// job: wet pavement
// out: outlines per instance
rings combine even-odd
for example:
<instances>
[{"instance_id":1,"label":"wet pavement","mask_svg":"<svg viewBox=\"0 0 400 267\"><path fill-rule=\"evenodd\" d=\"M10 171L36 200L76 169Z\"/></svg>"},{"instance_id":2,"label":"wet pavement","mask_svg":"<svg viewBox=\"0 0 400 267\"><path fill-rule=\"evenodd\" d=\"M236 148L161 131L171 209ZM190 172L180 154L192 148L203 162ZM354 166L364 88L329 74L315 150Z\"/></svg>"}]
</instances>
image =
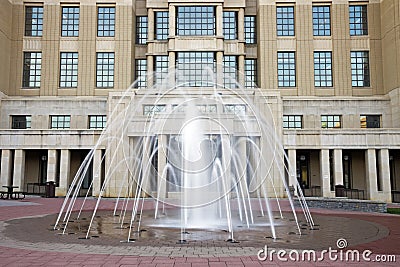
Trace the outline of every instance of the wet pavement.
<instances>
[{"instance_id":1,"label":"wet pavement","mask_svg":"<svg viewBox=\"0 0 400 267\"><path fill-rule=\"evenodd\" d=\"M109 199L102 201L98 219L94 224L89 239L81 239L85 235L91 213L83 212L80 221L76 220L76 212L72 215L65 235L60 235L60 231L52 231L52 225L55 221L63 200L59 198L48 199L36 197L21 200L0 200L0 266L181 266L339 266L347 265L360 266L398 266L400 259L400 216L385 214L352 212L318 209L313 209L312 213L318 230L312 230L304 224L304 220L299 212L303 236L298 235L291 219L288 205L284 199L281 203L284 210L284 219L277 219L277 240L272 240L269 228L264 225L250 231L243 227L235 229L235 237L240 243L226 243L227 236L226 229L218 228L206 231L190 229L186 235L187 244L176 244L181 237L179 229L146 226L146 218L153 215L148 211L143 213L144 223L141 234L135 233L131 236L136 240L132 243L122 242L127 239L127 229L120 229L119 217L112 216L115 200ZM301 258L303 250L316 250L316 258ZM353 259L351 254L345 254L348 250L360 252L360 260ZM95 200L90 200L85 203L84 210L91 210L95 204ZM145 210L153 210L154 201L145 201ZM257 253L262 258L266 253L259 253L267 245L268 257L263 261L258 258ZM320 252L330 248L337 251L330 255ZM281 249L286 249L281 254L278 258L277 251ZM365 256L361 253L369 251L373 254ZM255 213L255 220L264 220ZM275 218L279 218L278 214L274 213ZM341 243L336 243L340 239Z\"/></svg>"}]
</instances>

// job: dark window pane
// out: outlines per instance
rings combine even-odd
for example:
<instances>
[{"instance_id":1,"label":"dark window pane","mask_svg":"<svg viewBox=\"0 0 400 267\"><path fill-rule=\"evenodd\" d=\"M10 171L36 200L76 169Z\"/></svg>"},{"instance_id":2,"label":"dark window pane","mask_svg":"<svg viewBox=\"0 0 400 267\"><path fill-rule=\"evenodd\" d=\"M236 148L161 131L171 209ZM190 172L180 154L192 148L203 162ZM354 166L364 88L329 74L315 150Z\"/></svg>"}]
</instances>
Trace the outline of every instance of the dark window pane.
<instances>
[{"instance_id":1,"label":"dark window pane","mask_svg":"<svg viewBox=\"0 0 400 267\"><path fill-rule=\"evenodd\" d=\"M43 24L43 7L41 6L26 6L25 11L25 36L38 36L38 37L42 36Z\"/></svg>"}]
</instances>

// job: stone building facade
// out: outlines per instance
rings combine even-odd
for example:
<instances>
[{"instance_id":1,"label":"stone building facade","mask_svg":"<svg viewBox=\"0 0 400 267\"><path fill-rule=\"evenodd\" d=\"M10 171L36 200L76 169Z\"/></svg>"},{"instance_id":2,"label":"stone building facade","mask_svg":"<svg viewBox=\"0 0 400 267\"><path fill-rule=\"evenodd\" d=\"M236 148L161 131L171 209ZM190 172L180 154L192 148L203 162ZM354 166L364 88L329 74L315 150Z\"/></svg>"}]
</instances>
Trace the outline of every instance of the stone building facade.
<instances>
[{"instance_id":1,"label":"stone building facade","mask_svg":"<svg viewBox=\"0 0 400 267\"><path fill-rule=\"evenodd\" d=\"M96 143L115 103L113 99L140 77L146 77L150 71L161 71L177 67L179 63L189 59L215 63L217 73L221 72L224 64L232 67L239 83L250 90L256 84L264 94L274 99L275 115L289 164L297 177L287 179L291 185L297 178L306 195L335 197L335 185L345 185L347 197L400 202L400 2L396 0L336 0L324 1L300 0L286 1L264 0L197 0L188 2L181 0L82 0L78 1L66 0L5 0L0 2L0 88L1 92L0 113L1 185L17 185L29 191L49 181L56 181L58 195L65 195L73 177L87 153ZM101 174L88 175L86 183L93 181L92 195L98 194L102 178L109 167L105 161ZM138 92L150 87L157 81L149 77L136 83ZM107 147L103 146L95 150L93 166L101 161ZM199 79L194 76L193 90L203 86L196 83Z\"/></svg>"}]
</instances>

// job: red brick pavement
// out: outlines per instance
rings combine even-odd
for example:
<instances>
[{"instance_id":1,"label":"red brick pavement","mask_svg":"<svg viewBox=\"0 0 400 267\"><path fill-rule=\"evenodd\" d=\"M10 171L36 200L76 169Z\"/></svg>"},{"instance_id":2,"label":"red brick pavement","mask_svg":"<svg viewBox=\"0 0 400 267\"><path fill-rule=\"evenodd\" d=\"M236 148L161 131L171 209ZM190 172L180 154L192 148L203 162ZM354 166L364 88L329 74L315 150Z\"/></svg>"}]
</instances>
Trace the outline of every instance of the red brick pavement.
<instances>
[{"instance_id":1,"label":"red brick pavement","mask_svg":"<svg viewBox=\"0 0 400 267\"><path fill-rule=\"evenodd\" d=\"M275 256L275 261L258 261L257 256L200 258L186 257L179 258L157 257L125 256L95 254L64 253L53 251L37 251L13 248L9 248L0 239L0 266L114 266L154 266L158 267L165 266L188 266L192 267L203 266L211 267L228 266L346 266L399 266L400 256L400 216L389 215L385 214L367 213L336 211L319 209L315 209L311 211L320 214L332 215L365 220L381 224L387 227L390 231L389 236L376 241L360 245L350 249L357 249L361 251L368 249L375 253L369 257L372 259L378 254L391 254L396 255L397 262L388 263L376 262L348 262L332 261L326 258L321 262L297 262L289 261L285 262L277 260ZM28 198L23 201L18 202L33 202L39 205L15 206L0 206L0 221L29 216L57 213L62 203L63 199L59 198L52 199L34 198ZM113 201L106 201L101 205L101 209L112 209L114 205ZM93 207L95 201L89 201L86 207L89 209Z\"/></svg>"}]
</instances>

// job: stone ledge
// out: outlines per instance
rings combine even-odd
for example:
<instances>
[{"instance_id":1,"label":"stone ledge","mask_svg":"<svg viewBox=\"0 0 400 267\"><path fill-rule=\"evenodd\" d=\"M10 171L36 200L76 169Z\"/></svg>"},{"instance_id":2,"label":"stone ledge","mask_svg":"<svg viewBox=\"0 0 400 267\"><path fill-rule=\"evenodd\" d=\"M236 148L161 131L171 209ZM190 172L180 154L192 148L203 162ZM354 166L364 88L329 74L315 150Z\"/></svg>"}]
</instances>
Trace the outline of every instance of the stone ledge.
<instances>
[{"instance_id":1,"label":"stone ledge","mask_svg":"<svg viewBox=\"0 0 400 267\"><path fill-rule=\"evenodd\" d=\"M343 198L325 198L311 197L307 197L306 200L308 207L313 208L336 209L341 209L353 211L368 212L372 212L387 213L387 203L383 202L374 201ZM297 199L295 202L296 207L300 205Z\"/></svg>"}]
</instances>

